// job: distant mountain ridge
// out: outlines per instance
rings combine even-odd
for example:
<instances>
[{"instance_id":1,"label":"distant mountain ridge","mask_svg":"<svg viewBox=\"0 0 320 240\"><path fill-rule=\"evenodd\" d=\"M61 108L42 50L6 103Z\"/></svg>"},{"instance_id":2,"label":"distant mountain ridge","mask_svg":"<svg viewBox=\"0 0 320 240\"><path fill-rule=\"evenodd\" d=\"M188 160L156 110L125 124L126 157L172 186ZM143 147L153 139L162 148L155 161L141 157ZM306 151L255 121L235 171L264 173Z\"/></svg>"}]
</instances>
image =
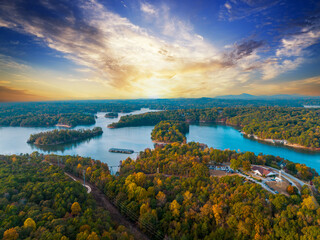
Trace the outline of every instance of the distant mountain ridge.
<instances>
[{"instance_id":1,"label":"distant mountain ridge","mask_svg":"<svg viewBox=\"0 0 320 240\"><path fill-rule=\"evenodd\" d=\"M273 99L288 99L286 100L295 99L304 99L309 98L307 99L314 98L319 98L319 96L308 96L297 94L291 94L293 95L287 94L268 95L253 95L245 93L241 93L243 94L235 95L227 95L217 96L214 98L219 99L234 99L249 100L264 99L262 100Z\"/></svg>"}]
</instances>

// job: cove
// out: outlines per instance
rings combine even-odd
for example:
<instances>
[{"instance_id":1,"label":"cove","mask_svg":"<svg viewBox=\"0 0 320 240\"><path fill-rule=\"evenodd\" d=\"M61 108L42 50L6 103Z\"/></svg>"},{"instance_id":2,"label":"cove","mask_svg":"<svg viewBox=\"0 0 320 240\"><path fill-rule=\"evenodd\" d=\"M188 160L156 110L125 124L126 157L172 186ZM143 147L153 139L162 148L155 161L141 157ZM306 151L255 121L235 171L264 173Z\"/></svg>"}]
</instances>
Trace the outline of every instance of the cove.
<instances>
[{"instance_id":1,"label":"cove","mask_svg":"<svg viewBox=\"0 0 320 240\"><path fill-rule=\"evenodd\" d=\"M256 154L262 153L266 155L272 155L287 159L293 162L298 163L303 163L310 167L315 168L320 173L320 152L314 152L306 150L300 149L291 148L286 146L280 145L276 145L262 141L259 141L245 137L238 130L233 127L225 125L219 124L200 124L198 125L190 125L190 129L188 134L186 136L188 142L192 141L204 143L211 147L224 150L224 149L228 149L242 152L247 151L253 152Z\"/></svg>"},{"instance_id":2,"label":"cove","mask_svg":"<svg viewBox=\"0 0 320 240\"><path fill-rule=\"evenodd\" d=\"M10 154L31 153L35 151L46 154L51 153L62 155L77 155L91 158L105 162L110 166L118 166L120 160L126 159L127 157L136 158L138 152L142 151L146 148L153 148L153 144L150 137L153 126L129 127L114 129L107 128L108 124L119 121L121 116L131 114L139 114L152 111L148 109L143 109L130 113L120 113L118 118L104 118L105 112L100 112L96 114L96 124L89 126L78 126L73 129L100 127L104 130L102 135L91 139L69 144L47 147L38 147L26 142L31 134L59 128L57 127L0 127L0 154ZM314 168L320 173L320 152L314 152L282 146L270 144L246 138L234 127L217 124L202 124L196 125L190 125L190 131L186 136L188 142L193 141L204 143L211 147L223 150L227 149L239 151L250 151L256 154L262 153L281 157L297 163L303 163L310 167ZM136 153L130 154L113 153L109 152L109 148L119 148L132 149ZM113 167L113 172L117 169Z\"/></svg>"}]
</instances>

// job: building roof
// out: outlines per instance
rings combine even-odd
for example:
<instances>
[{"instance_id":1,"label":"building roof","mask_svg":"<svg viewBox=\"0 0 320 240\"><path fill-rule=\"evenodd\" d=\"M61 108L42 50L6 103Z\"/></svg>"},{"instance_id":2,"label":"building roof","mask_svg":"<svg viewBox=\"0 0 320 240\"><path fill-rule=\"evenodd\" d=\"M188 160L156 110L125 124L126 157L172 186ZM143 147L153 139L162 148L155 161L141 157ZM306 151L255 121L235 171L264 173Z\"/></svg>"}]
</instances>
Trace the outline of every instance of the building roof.
<instances>
[{"instance_id":1,"label":"building roof","mask_svg":"<svg viewBox=\"0 0 320 240\"><path fill-rule=\"evenodd\" d=\"M270 174L275 174L275 173L266 169L262 167L256 166L252 166L252 171L259 171L261 175L265 175L266 176Z\"/></svg>"}]
</instances>

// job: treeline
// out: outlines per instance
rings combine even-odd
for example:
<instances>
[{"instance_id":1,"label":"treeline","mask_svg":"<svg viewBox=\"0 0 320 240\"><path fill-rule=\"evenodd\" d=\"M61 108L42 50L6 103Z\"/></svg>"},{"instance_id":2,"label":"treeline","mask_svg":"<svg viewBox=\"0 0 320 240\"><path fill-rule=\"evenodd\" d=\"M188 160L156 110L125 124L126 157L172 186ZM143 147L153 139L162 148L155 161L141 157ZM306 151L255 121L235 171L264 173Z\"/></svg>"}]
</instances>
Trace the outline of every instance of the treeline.
<instances>
[{"instance_id":1,"label":"treeline","mask_svg":"<svg viewBox=\"0 0 320 240\"><path fill-rule=\"evenodd\" d=\"M5 240L28 239L64 240L73 239L127 239L134 240L124 226L119 226L110 220L110 216L108 212L102 208L98 207L95 201L90 195L86 193L86 189L79 183L72 180L68 177L57 167L42 162L42 158L36 152L30 155L8 156L0 156L0 238Z\"/></svg>"},{"instance_id":2,"label":"treeline","mask_svg":"<svg viewBox=\"0 0 320 240\"><path fill-rule=\"evenodd\" d=\"M154 141L159 142L166 142L164 143L173 142L186 142L186 139L185 134L190 131L189 130L189 124L185 123L186 122L170 121L161 121L156 125L152 131L151 135L151 139Z\"/></svg>"},{"instance_id":3,"label":"treeline","mask_svg":"<svg viewBox=\"0 0 320 240\"><path fill-rule=\"evenodd\" d=\"M90 129L68 130L60 130L56 129L51 131L43 132L42 132L35 134L30 135L30 136L27 142L30 143L37 145L55 145L62 144L79 141L82 140L94 137L102 134L103 132L101 127L96 127L91 130Z\"/></svg>"},{"instance_id":4,"label":"treeline","mask_svg":"<svg viewBox=\"0 0 320 240\"><path fill-rule=\"evenodd\" d=\"M236 116L228 119L227 122L234 125L239 125L243 127L242 130L248 134L253 134L264 139L282 139L286 140L290 143L312 148L320 148L320 109L286 108L257 108L247 111L241 112L241 108L237 110Z\"/></svg>"},{"instance_id":5,"label":"treeline","mask_svg":"<svg viewBox=\"0 0 320 240\"><path fill-rule=\"evenodd\" d=\"M320 98L288 99L276 99L264 100L254 99L250 100L236 99L199 98L198 99L192 98L177 98L175 99L146 99L124 100L103 100L69 101L40 102L6 103L0 103L0 117L2 118L7 116L24 115L29 113L40 114L50 114L73 113L89 113L94 114L98 112L129 112L143 108L160 109L164 110L183 109L187 109L221 107L233 107L235 106L240 107L249 106L253 107L262 106L274 106L297 107L303 107L303 105L320 105Z\"/></svg>"},{"instance_id":6,"label":"treeline","mask_svg":"<svg viewBox=\"0 0 320 240\"><path fill-rule=\"evenodd\" d=\"M22 115L8 116L0 119L0 126L9 126L32 127L40 127L53 126L57 124L67 125L73 127L79 125L90 125L95 124L95 120L94 115L90 114L76 113L67 113L54 115L50 114L39 114L27 113L29 114Z\"/></svg>"},{"instance_id":7,"label":"treeline","mask_svg":"<svg viewBox=\"0 0 320 240\"><path fill-rule=\"evenodd\" d=\"M196 99L192 98L184 98L180 99L147 99L125 100L103 100L81 101L65 101L45 102L11 103L0 103L0 119L7 117L32 114L37 115L43 114L56 115L66 113L73 113L94 114L98 112L129 112L143 108L157 109L162 110L193 109L201 109L217 107L243 107L274 106L299 107L303 107L303 105L320 105L320 98L283 100L279 99L269 100L256 100L226 99L204 98L200 98Z\"/></svg>"},{"instance_id":8,"label":"treeline","mask_svg":"<svg viewBox=\"0 0 320 240\"><path fill-rule=\"evenodd\" d=\"M223 108L214 108L210 109L189 109L171 110L155 112L151 112L142 114L122 116L118 122L110 124L109 127L113 128L117 128L131 126L145 126L147 125L152 126L157 124L161 121L169 120L174 121L183 121L191 123L204 122L213 122L217 121L220 112L223 111Z\"/></svg>"},{"instance_id":9,"label":"treeline","mask_svg":"<svg viewBox=\"0 0 320 240\"><path fill-rule=\"evenodd\" d=\"M210 122L219 122L242 127L242 131L248 134L253 134L263 139L273 139L286 140L290 143L299 145L310 148L320 148L320 109L291 108L275 107L243 107L239 108L222 108L200 109L174 110L170 111L152 112L138 115L122 116L119 122L110 124L109 127L114 128L129 126L155 125L161 121L166 120L184 121L189 123Z\"/></svg>"},{"instance_id":10,"label":"treeline","mask_svg":"<svg viewBox=\"0 0 320 240\"><path fill-rule=\"evenodd\" d=\"M308 179L312 179L317 173L304 165L304 169L298 164L291 163L278 157L261 155L257 156L250 152L240 153L233 151L223 151L210 148L202 150L200 144L196 143L183 144L173 143L161 148L153 150L147 149L139 155L138 159L134 161L129 158L123 162L119 176L111 176L108 169L99 162L95 165L93 160L67 156L63 159L70 172L81 174L82 170L86 170L87 179L93 183L97 182L98 186L110 198L123 214L132 220L138 222L140 228L154 239L217 239L316 239L320 234L319 224L320 218L319 205L307 187L303 187L300 196L293 192L289 197L279 194L274 195L262 189L260 185L246 182L241 176L229 176L218 178L210 177L206 162L229 162L233 159L240 161L247 161L253 164L267 164L278 168L282 164L296 172L295 176L303 176ZM62 157L51 155L51 161ZM315 177L313 181L318 182L320 177Z\"/></svg>"}]
</instances>

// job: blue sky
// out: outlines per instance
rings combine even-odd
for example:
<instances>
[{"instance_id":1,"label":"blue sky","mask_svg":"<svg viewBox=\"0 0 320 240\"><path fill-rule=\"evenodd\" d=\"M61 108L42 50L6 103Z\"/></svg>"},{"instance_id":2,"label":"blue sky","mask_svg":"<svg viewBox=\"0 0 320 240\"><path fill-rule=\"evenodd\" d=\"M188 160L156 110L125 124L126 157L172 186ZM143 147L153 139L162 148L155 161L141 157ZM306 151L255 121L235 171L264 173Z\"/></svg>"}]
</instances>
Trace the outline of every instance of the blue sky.
<instances>
[{"instance_id":1,"label":"blue sky","mask_svg":"<svg viewBox=\"0 0 320 240\"><path fill-rule=\"evenodd\" d=\"M31 100L86 99L160 97L213 97L218 95L247 93L256 94L289 94L320 95L320 2L311 0L306 1L298 0L287 1L283 0L163 1L117 0L35 0L31 1L15 0L3 0L0 4L0 89L1 101Z\"/></svg>"}]
</instances>

